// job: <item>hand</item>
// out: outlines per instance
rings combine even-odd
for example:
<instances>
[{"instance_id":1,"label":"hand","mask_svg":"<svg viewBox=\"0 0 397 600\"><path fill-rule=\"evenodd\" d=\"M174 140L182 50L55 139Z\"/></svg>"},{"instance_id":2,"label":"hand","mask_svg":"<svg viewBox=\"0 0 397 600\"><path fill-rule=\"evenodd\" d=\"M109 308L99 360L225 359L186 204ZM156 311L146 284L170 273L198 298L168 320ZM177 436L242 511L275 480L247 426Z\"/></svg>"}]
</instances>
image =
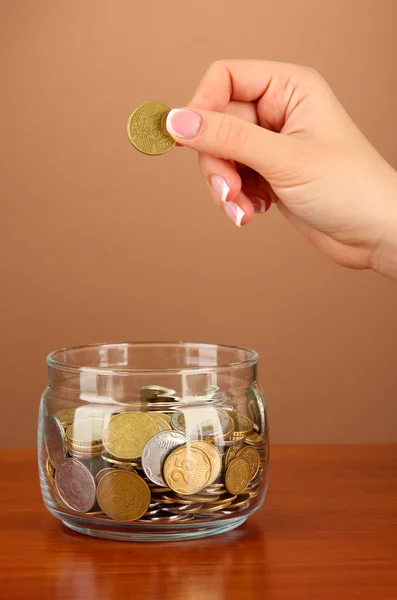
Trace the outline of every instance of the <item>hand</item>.
<instances>
[{"instance_id":1,"label":"hand","mask_svg":"<svg viewBox=\"0 0 397 600\"><path fill-rule=\"evenodd\" d=\"M216 62L209 68L187 109L173 109L167 117L167 130L178 142L199 152L199 164L213 196L237 226L246 225L256 213L264 212L275 202L282 213L314 244L339 264L355 268L375 268L397 278L397 174L376 151L358 129L319 74L308 68L275 62L234 60Z\"/></svg>"}]
</instances>

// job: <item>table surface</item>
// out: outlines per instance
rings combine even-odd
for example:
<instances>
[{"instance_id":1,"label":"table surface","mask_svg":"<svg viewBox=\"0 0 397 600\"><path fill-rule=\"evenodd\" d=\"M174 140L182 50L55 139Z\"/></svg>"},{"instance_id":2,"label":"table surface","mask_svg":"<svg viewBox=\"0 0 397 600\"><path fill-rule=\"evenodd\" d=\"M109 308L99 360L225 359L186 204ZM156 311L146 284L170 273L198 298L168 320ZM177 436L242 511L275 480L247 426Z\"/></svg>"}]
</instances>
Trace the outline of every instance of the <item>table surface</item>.
<instances>
[{"instance_id":1,"label":"table surface","mask_svg":"<svg viewBox=\"0 0 397 600\"><path fill-rule=\"evenodd\" d=\"M397 445L276 447L272 447L269 490L264 506L241 527L231 532L197 541L158 543L128 543L91 538L68 530L44 509L39 490L35 450L1 450L0 503L0 599L98 600L103 599L226 600L259 598L269 600L397 600Z\"/></svg>"}]
</instances>

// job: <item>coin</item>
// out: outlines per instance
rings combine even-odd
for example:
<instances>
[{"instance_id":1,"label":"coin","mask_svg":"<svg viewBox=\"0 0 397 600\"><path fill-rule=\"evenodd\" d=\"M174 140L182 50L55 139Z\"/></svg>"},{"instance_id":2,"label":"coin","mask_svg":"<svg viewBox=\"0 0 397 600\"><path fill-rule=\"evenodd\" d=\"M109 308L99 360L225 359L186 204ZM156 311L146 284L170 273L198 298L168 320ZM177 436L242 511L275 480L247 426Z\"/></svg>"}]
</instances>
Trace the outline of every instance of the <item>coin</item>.
<instances>
[{"instance_id":1,"label":"coin","mask_svg":"<svg viewBox=\"0 0 397 600\"><path fill-rule=\"evenodd\" d=\"M254 383L246 388L247 404L247 412L261 434L263 434L265 430L265 401L256 383Z\"/></svg>"},{"instance_id":2,"label":"coin","mask_svg":"<svg viewBox=\"0 0 397 600\"><path fill-rule=\"evenodd\" d=\"M199 512L202 507L201 503L196 502L188 505L183 506L177 506L173 508L170 508L166 509L170 512L173 512L177 514L182 512L184 513L193 514L197 512Z\"/></svg>"},{"instance_id":3,"label":"coin","mask_svg":"<svg viewBox=\"0 0 397 600\"><path fill-rule=\"evenodd\" d=\"M159 432L160 431L170 430L172 429L170 424L163 414L154 412L150 412L149 415L153 420L157 423Z\"/></svg>"},{"instance_id":4,"label":"coin","mask_svg":"<svg viewBox=\"0 0 397 600\"><path fill-rule=\"evenodd\" d=\"M175 495L169 494L163 494L161 497L161 502L166 503L164 504L182 505L186 505L195 503L198 501L193 497L188 496L184 497L180 497Z\"/></svg>"},{"instance_id":5,"label":"coin","mask_svg":"<svg viewBox=\"0 0 397 600\"><path fill-rule=\"evenodd\" d=\"M56 412L54 416L59 419L62 425L65 429L73 423L76 409L61 409Z\"/></svg>"},{"instance_id":6,"label":"coin","mask_svg":"<svg viewBox=\"0 0 397 600\"><path fill-rule=\"evenodd\" d=\"M106 467L101 470L95 475L95 480L98 485L99 482L103 477L106 474L113 471L114 470L110 467Z\"/></svg>"},{"instance_id":7,"label":"coin","mask_svg":"<svg viewBox=\"0 0 397 600\"><path fill-rule=\"evenodd\" d=\"M135 460L134 461L130 460L120 460L116 459L104 452L102 452L101 457L104 461L118 467L132 468L135 467L141 467L141 463L139 461Z\"/></svg>"},{"instance_id":8,"label":"coin","mask_svg":"<svg viewBox=\"0 0 397 600\"><path fill-rule=\"evenodd\" d=\"M179 495L179 498L183 501L195 502L199 502L204 504L208 504L212 503L217 502L219 501L221 497L218 493L218 495L211 496L207 495L201 495L201 493L197 493L199 494L194 494L186 496Z\"/></svg>"},{"instance_id":9,"label":"coin","mask_svg":"<svg viewBox=\"0 0 397 600\"><path fill-rule=\"evenodd\" d=\"M113 456L119 459L133 459L141 457L142 452L145 445L152 436L159 432L156 422L147 414L138 412L129 412L127 413L119 413L111 418L105 431L103 440L106 450Z\"/></svg>"},{"instance_id":10,"label":"coin","mask_svg":"<svg viewBox=\"0 0 397 600\"><path fill-rule=\"evenodd\" d=\"M186 434L193 439L203 439L213 437L220 434L222 435L230 426L230 421L228 413L222 409L217 409L211 406L203 406L201 407L188 408L181 411L175 412L171 415L171 424L173 428Z\"/></svg>"},{"instance_id":11,"label":"coin","mask_svg":"<svg viewBox=\"0 0 397 600\"><path fill-rule=\"evenodd\" d=\"M84 418L77 420L66 429L66 436L70 444L77 447L84 448L102 444L102 435L104 422L102 418L94 417Z\"/></svg>"},{"instance_id":12,"label":"coin","mask_svg":"<svg viewBox=\"0 0 397 600\"><path fill-rule=\"evenodd\" d=\"M175 395L176 391L169 388L156 385L148 385L140 388L140 394L141 398L147 400L151 400L154 398L161 397L165 396L166 397L170 396L171 397Z\"/></svg>"},{"instance_id":13,"label":"coin","mask_svg":"<svg viewBox=\"0 0 397 600\"><path fill-rule=\"evenodd\" d=\"M80 462L73 458L66 458L57 465L55 476L55 482L58 494L64 503L72 510L85 513L89 511L94 506L96 498L95 495L95 482L93 477L89 470Z\"/></svg>"},{"instance_id":14,"label":"coin","mask_svg":"<svg viewBox=\"0 0 397 600\"><path fill-rule=\"evenodd\" d=\"M143 479L134 473L122 470L113 470L102 477L98 484L97 491L98 504L104 513L113 519L123 521L133 521L138 519L144 515L149 508L151 497L149 488Z\"/></svg>"},{"instance_id":15,"label":"coin","mask_svg":"<svg viewBox=\"0 0 397 600\"><path fill-rule=\"evenodd\" d=\"M150 518L150 521L153 521L159 523L159 524L173 522L185 522L192 519L194 517L192 517L188 519L186 515L182 513L183 514L170 514L164 513L166 514L157 513L159 514L155 516ZM139 520L140 523L149 521L149 519L143 519L143 518Z\"/></svg>"},{"instance_id":16,"label":"coin","mask_svg":"<svg viewBox=\"0 0 397 600\"><path fill-rule=\"evenodd\" d=\"M211 506L204 508L204 507L200 510L200 514L204 514L213 513L221 510L224 509L230 505L232 501L228 500L221 503L216 503Z\"/></svg>"},{"instance_id":17,"label":"coin","mask_svg":"<svg viewBox=\"0 0 397 600\"><path fill-rule=\"evenodd\" d=\"M247 417L243 414L237 411L233 411L229 414L233 420L234 424L234 430L233 435L234 439L248 435L254 430L254 423Z\"/></svg>"},{"instance_id":18,"label":"coin","mask_svg":"<svg viewBox=\"0 0 397 600\"><path fill-rule=\"evenodd\" d=\"M166 455L174 448L190 441L186 435L176 431L161 431L152 437L146 444L142 452L142 467L147 477L154 483L161 486L167 486L162 473L163 462Z\"/></svg>"},{"instance_id":19,"label":"coin","mask_svg":"<svg viewBox=\"0 0 397 600\"><path fill-rule=\"evenodd\" d=\"M55 470L50 461L49 458L47 458L46 463L46 470L52 484L54 483L55 479L54 480L55 474Z\"/></svg>"},{"instance_id":20,"label":"coin","mask_svg":"<svg viewBox=\"0 0 397 600\"><path fill-rule=\"evenodd\" d=\"M91 458L100 457L101 455L101 449L97 452L91 451L93 452L83 452L79 450L74 450L76 449L69 447L68 446L69 455L71 456L78 459L84 460L88 460Z\"/></svg>"},{"instance_id":21,"label":"coin","mask_svg":"<svg viewBox=\"0 0 397 600\"><path fill-rule=\"evenodd\" d=\"M45 418L43 427L45 444L49 460L53 467L56 468L61 461L67 457L67 450L64 431L63 427L59 419L50 415Z\"/></svg>"},{"instance_id":22,"label":"coin","mask_svg":"<svg viewBox=\"0 0 397 600\"><path fill-rule=\"evenodd\" d=\"M229 506L231 508L238 508L244 506L249 502L250 498L249 492L244 494L241 494L236 497L231 503Z\"/></svg>"},{"instance_id":23,"label":"coin","mask_svg":"<svg viewBox=\"0 0 397 600\"><path fill-rule=\"evenodd\" d=\"M165 127L165 119L172 108L160 102L146 102L135 109L129 117L127 125L127 132L129 140L137 150L149 155L158 155L163 154L169 151L175 146L176 142L168 133Z\"/></svg>"},{"instance_id":24,"label":"coin","mask_svg":"<svg viewBox=\"0 0 397 600\"><path fill-rule=\"evenodd\" d=\"M259 489L257 489L255 490L249 491L248 493L251 499L252 498L256 497L258 496L260 492Z\"/></svg>"},{"instance_id":25,"label":"coin","mask_svg":"<svg viewBox=\"0 0 397 600\"><path fill-rule=\"evenodd\" d=\"M211 473L206 485L209 486L217 479L221 472L222 464L222 459L220 454L216 447L212 444L206 441L196 441L191 443L191 446L201 449L208 457L210 461L211 467Z\"/></svg>"},{"instance_id":26,"label":"coin","mask_svg":"<svg viewBox=\"0 0 397 600\"><path fill-rule=\"evenodd\" d=\"M165 481L170 488L176 492L185 495L193 494L198 492L205 487L209 479L211 472L211 464L207 455L200 449L188 446L183 446L173 450L165 460L163 472Z\"/></svg>"},{"instance_id":27,"label":"coin","mask_svg":"<svg viewBox=\"0 0 397 600\"><path fill-rule=\"evenodd\" d=\"M238 443L240 444L236 444L229 447L225 454L224 460L226 468L232 459L236 457L239 451L243 448L243 443Z\"/></svg>"},{"instance_id":28,"label":"coin","mask_svg":"<svg viewBox=\"0 0 397 600\"><path fill-rule=\"evenodd\" d=\"M259 447L264 445L265 441L263 437L257 433L253 432L244 439L244 443L250 445L254 446Z\"/></svg>"},{"instance_id":29,"label":"coin","mask_svg":"<svg viewBox=\"0 0 397 600\"><path fill-rule=\"evenodd\" d=\"M229 492L234 495L239 494L245 490L251 478L251 468L249 462L243 458L237 457L230 462L227 468L225 478L225 485Z\"/></svg>"},{"instance_id":30,"label":"coin","mask_svg":"<svg viewBox=\"0 0 397 600\"><path fill-rule=\"evenodd\" d=\"M238 451L237 456L243 458L247 460L250 466L251 471L251 475L250 480L254 479L258 472L260 467L260 456L257 450L253 447L248 447L243 448Z\"/></svg>"}]
</instances>

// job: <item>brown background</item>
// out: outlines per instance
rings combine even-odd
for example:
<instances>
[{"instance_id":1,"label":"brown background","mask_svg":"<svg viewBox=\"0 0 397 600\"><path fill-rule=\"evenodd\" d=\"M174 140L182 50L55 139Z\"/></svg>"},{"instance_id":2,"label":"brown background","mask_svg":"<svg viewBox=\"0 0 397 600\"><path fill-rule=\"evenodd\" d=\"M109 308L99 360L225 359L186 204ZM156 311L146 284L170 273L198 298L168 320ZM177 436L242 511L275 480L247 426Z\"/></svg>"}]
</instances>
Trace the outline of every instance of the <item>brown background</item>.
<instances>
[{"instance_id":1,"label":"brown background","mask_svg":"<svg viewBox=\"0 0 397 600\"><path fill-rule=\"evenodd\" d=\"M257 349L261 355L260 380L268 396L273 443L397 441L397 396L397 285L371 273L347 271L332 264L301 238L275 210L239 231L208 198L192 152L180 149L158 158L145 157L132 149L125 134L125 121L132 108L146 99L157 99L177 107L187 102L208 64L219 57L267 58L308 64L321 71L364 132L391 163L397 165L396 1L392 0L276 0L137 1L133 0L0 0L1 261L1 401L0 442L2 446L34 445L38 400L46 382L45 354L58 347L95 341L173 339L241 344Z\"/></svg>"}]
</instances>

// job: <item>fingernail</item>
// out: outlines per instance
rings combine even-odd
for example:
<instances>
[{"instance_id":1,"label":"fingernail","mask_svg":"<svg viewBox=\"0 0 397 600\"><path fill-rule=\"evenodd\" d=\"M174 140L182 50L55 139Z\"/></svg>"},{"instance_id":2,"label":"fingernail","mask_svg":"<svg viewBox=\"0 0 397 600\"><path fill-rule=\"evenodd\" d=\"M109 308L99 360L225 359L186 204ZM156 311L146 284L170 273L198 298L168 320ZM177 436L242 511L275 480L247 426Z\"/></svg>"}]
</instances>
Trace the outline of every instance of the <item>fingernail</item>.
<instances>
[{"instance_id":1,"label":"fingernail","mask_svg":"<svg viewBox=\"0 0 397 600\"><path fill-rule=\"evenodd\" d=\"M255 196L251 197L249 197L249 198L253 205L256 213L262 213L266 212L267 208L268 208L265 200L259 197Z\"/></svg>"},{"instance_id":2,"label":"fingernail","mask_svg":"<svg viewBox=\"0 0 397 600\"><path fill-rule=\"evenodd\" d=\"M202 119L201 115L190 110L182 109L172 109L169 113L166 120L166 127L168 132L174 137L179 137L187 139L192 139L197 135L200 129Z\"/></svg>"},{"instance_id":3,"label":"fingernail","mask_svg":"<svg viewBox=\"0 0 397 600\"><path fill-rule=\"evenodd\" d=\"M241 223L243 218L245 214L241 207L237 204L233 202L225 202L223 206L224 206L224 210L227 216L239 227L241 227Z\"/></svg>"},{"instance_id":4,"label":"fingernail","mask_svg":"<svg viewBox=\"0 0 397 600\"><path fill-rule=\"evenodd\" d=\"M211 177L211 184L214 191L221 201L225 202L230 191L230 187L222 176L215 175Z\"/></svg>"}]
</instances>

